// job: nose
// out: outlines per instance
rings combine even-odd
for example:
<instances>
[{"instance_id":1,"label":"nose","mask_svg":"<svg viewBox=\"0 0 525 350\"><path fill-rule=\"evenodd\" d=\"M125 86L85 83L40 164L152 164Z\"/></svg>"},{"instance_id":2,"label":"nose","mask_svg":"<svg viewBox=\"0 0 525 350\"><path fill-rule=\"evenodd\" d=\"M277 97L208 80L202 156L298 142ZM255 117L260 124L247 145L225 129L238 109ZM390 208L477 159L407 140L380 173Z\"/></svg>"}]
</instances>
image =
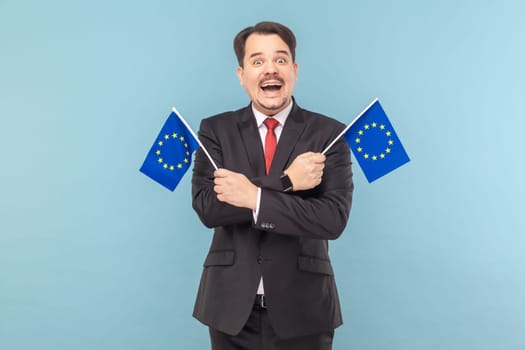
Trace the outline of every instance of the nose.
<instances>
[{"instance_id":1,"label":"nose","mask_svg":"<svg viewBox=\"0 0 525 350\"><path fill-rule=\"evenodd\" d=\"M271 61L267 61L267 62L265 66L265 71L264 69L265 74L273 74L277 72L277 67L275 63L276 62Z\"/></svg>"}]
</instances>

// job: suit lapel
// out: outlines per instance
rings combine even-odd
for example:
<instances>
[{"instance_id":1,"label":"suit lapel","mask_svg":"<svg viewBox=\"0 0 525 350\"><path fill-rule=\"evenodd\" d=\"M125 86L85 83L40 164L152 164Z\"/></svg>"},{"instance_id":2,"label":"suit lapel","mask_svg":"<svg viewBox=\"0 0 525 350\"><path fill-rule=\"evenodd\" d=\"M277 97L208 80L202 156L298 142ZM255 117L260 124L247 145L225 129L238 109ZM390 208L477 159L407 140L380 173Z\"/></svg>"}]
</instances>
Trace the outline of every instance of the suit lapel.
<instances>
[{"instance_id":1,"label":"suit lapel","mask_svg":"<svg viewBox=\"0 0 525 350\"><path fill-rule=\"evenodd\" d=\"M238 127L246 153L247 153L251 168L254 172L254 176L261 176L265 174L265 166L264 153L259 132L256 121L250 106L242 110L238 124Z\"/></svg>"},{"instance_id":2,"label":"suit lapel","mask_svg":"<svg viewBox=\"0 0 525 350\"><path fill-rule=\"evenodd\" d=\"M304 116L301 108L296 105L294 100L294 105L287 119L278 142L275 155L274 156L270 170L270 174L275 174L279 175L284 169L306 125Z\"/></svg>"},{"instance_id":3,"label":"suit lapel","mask_svg":"<svg viewBox=\"0 0 525 350\"><path fill-rule=\"evenodd\" d=\"M294 105L287 119L279 139L273 161L270 170L270 174L280 174L284 169L306 125L306 122L301 108L297 106L294 101ZM238 127L244 147L249 159L251 170L252 168L255 176L265 176L265 168L264 151L256 121L250 106L241 111Z\"/></svg>"}]
</instances>

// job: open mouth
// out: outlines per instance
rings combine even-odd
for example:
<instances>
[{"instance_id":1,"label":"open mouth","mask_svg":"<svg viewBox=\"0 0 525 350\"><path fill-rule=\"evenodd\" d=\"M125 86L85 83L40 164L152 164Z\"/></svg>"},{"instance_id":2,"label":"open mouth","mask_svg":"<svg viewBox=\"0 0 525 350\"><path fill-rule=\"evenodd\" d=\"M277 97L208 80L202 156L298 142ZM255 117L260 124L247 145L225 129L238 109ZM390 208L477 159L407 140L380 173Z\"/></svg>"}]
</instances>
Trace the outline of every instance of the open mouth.
<instances>
[{"instance_id":1,"label":"open mouth","mask_svg":"<svg viewBox=\"0 0 525 350\"><path fill-rule=\"evenodd\" d=\"M260 85L261 89L266 92L274 92L279 91L282 87L283 84L280 82L276 81L273 81L269 82L264 82L264 83Z\"/></svg>"}]
</instances>

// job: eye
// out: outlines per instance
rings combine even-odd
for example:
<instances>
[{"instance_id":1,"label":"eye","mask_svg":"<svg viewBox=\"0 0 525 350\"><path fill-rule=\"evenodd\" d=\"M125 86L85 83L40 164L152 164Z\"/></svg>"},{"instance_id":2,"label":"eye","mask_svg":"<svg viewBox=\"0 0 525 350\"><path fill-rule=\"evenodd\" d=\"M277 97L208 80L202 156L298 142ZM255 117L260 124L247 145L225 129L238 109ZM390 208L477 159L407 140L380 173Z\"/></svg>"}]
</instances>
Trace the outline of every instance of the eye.
<instances>
[{"instance_id":1,"label":"eye","mask_svg":"<svg viewBox=\"0 0 525 350\"><path fill-rule=\"evenodd\" d=\"M287 60L285 58L281 57L279 58L277 58L276 62L279 64L286 64L287 62Z\"/></svg>"},{"instance_id":2,"label":"eye","mask_svg":"<svg viewBox=\"0 0 525 350\"><path fill-rule=\"evenodd\" d=\"M260 59L256 59L252 62L254 63L252 64L257 66L262 64L264 62Z\"/></svg>"}]
</instances>

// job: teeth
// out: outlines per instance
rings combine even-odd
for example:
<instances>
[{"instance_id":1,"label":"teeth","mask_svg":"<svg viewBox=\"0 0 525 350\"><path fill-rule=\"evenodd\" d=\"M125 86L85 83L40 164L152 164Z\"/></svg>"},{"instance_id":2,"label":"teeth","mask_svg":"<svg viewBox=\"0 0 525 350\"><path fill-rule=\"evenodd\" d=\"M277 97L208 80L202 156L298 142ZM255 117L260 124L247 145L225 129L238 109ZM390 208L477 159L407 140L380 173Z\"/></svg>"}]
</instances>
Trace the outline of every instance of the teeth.
<instances>
[{"instance_id":1,"label":"teeth","mask_svg":"<svg viewBox=\"0 0 525 350\"><path fill-rule=\"evenodd\" d=\"M280 86L283 84L279 81L277 80L273 81L269 80L264 82L263 81L262 86L266 86L275 85Z\"/></svg>"},{"instance_id":2,"label":"teeth","mask_svg":"<svg viewBox=\"0 0 525 350\"><path fill-rule=\"evenodd\" d=\"M279 87L283 86L279 83L267 83L269 84L264 84L260 87L264 88L274 86Z\"/></svg>"}]
</instances>

